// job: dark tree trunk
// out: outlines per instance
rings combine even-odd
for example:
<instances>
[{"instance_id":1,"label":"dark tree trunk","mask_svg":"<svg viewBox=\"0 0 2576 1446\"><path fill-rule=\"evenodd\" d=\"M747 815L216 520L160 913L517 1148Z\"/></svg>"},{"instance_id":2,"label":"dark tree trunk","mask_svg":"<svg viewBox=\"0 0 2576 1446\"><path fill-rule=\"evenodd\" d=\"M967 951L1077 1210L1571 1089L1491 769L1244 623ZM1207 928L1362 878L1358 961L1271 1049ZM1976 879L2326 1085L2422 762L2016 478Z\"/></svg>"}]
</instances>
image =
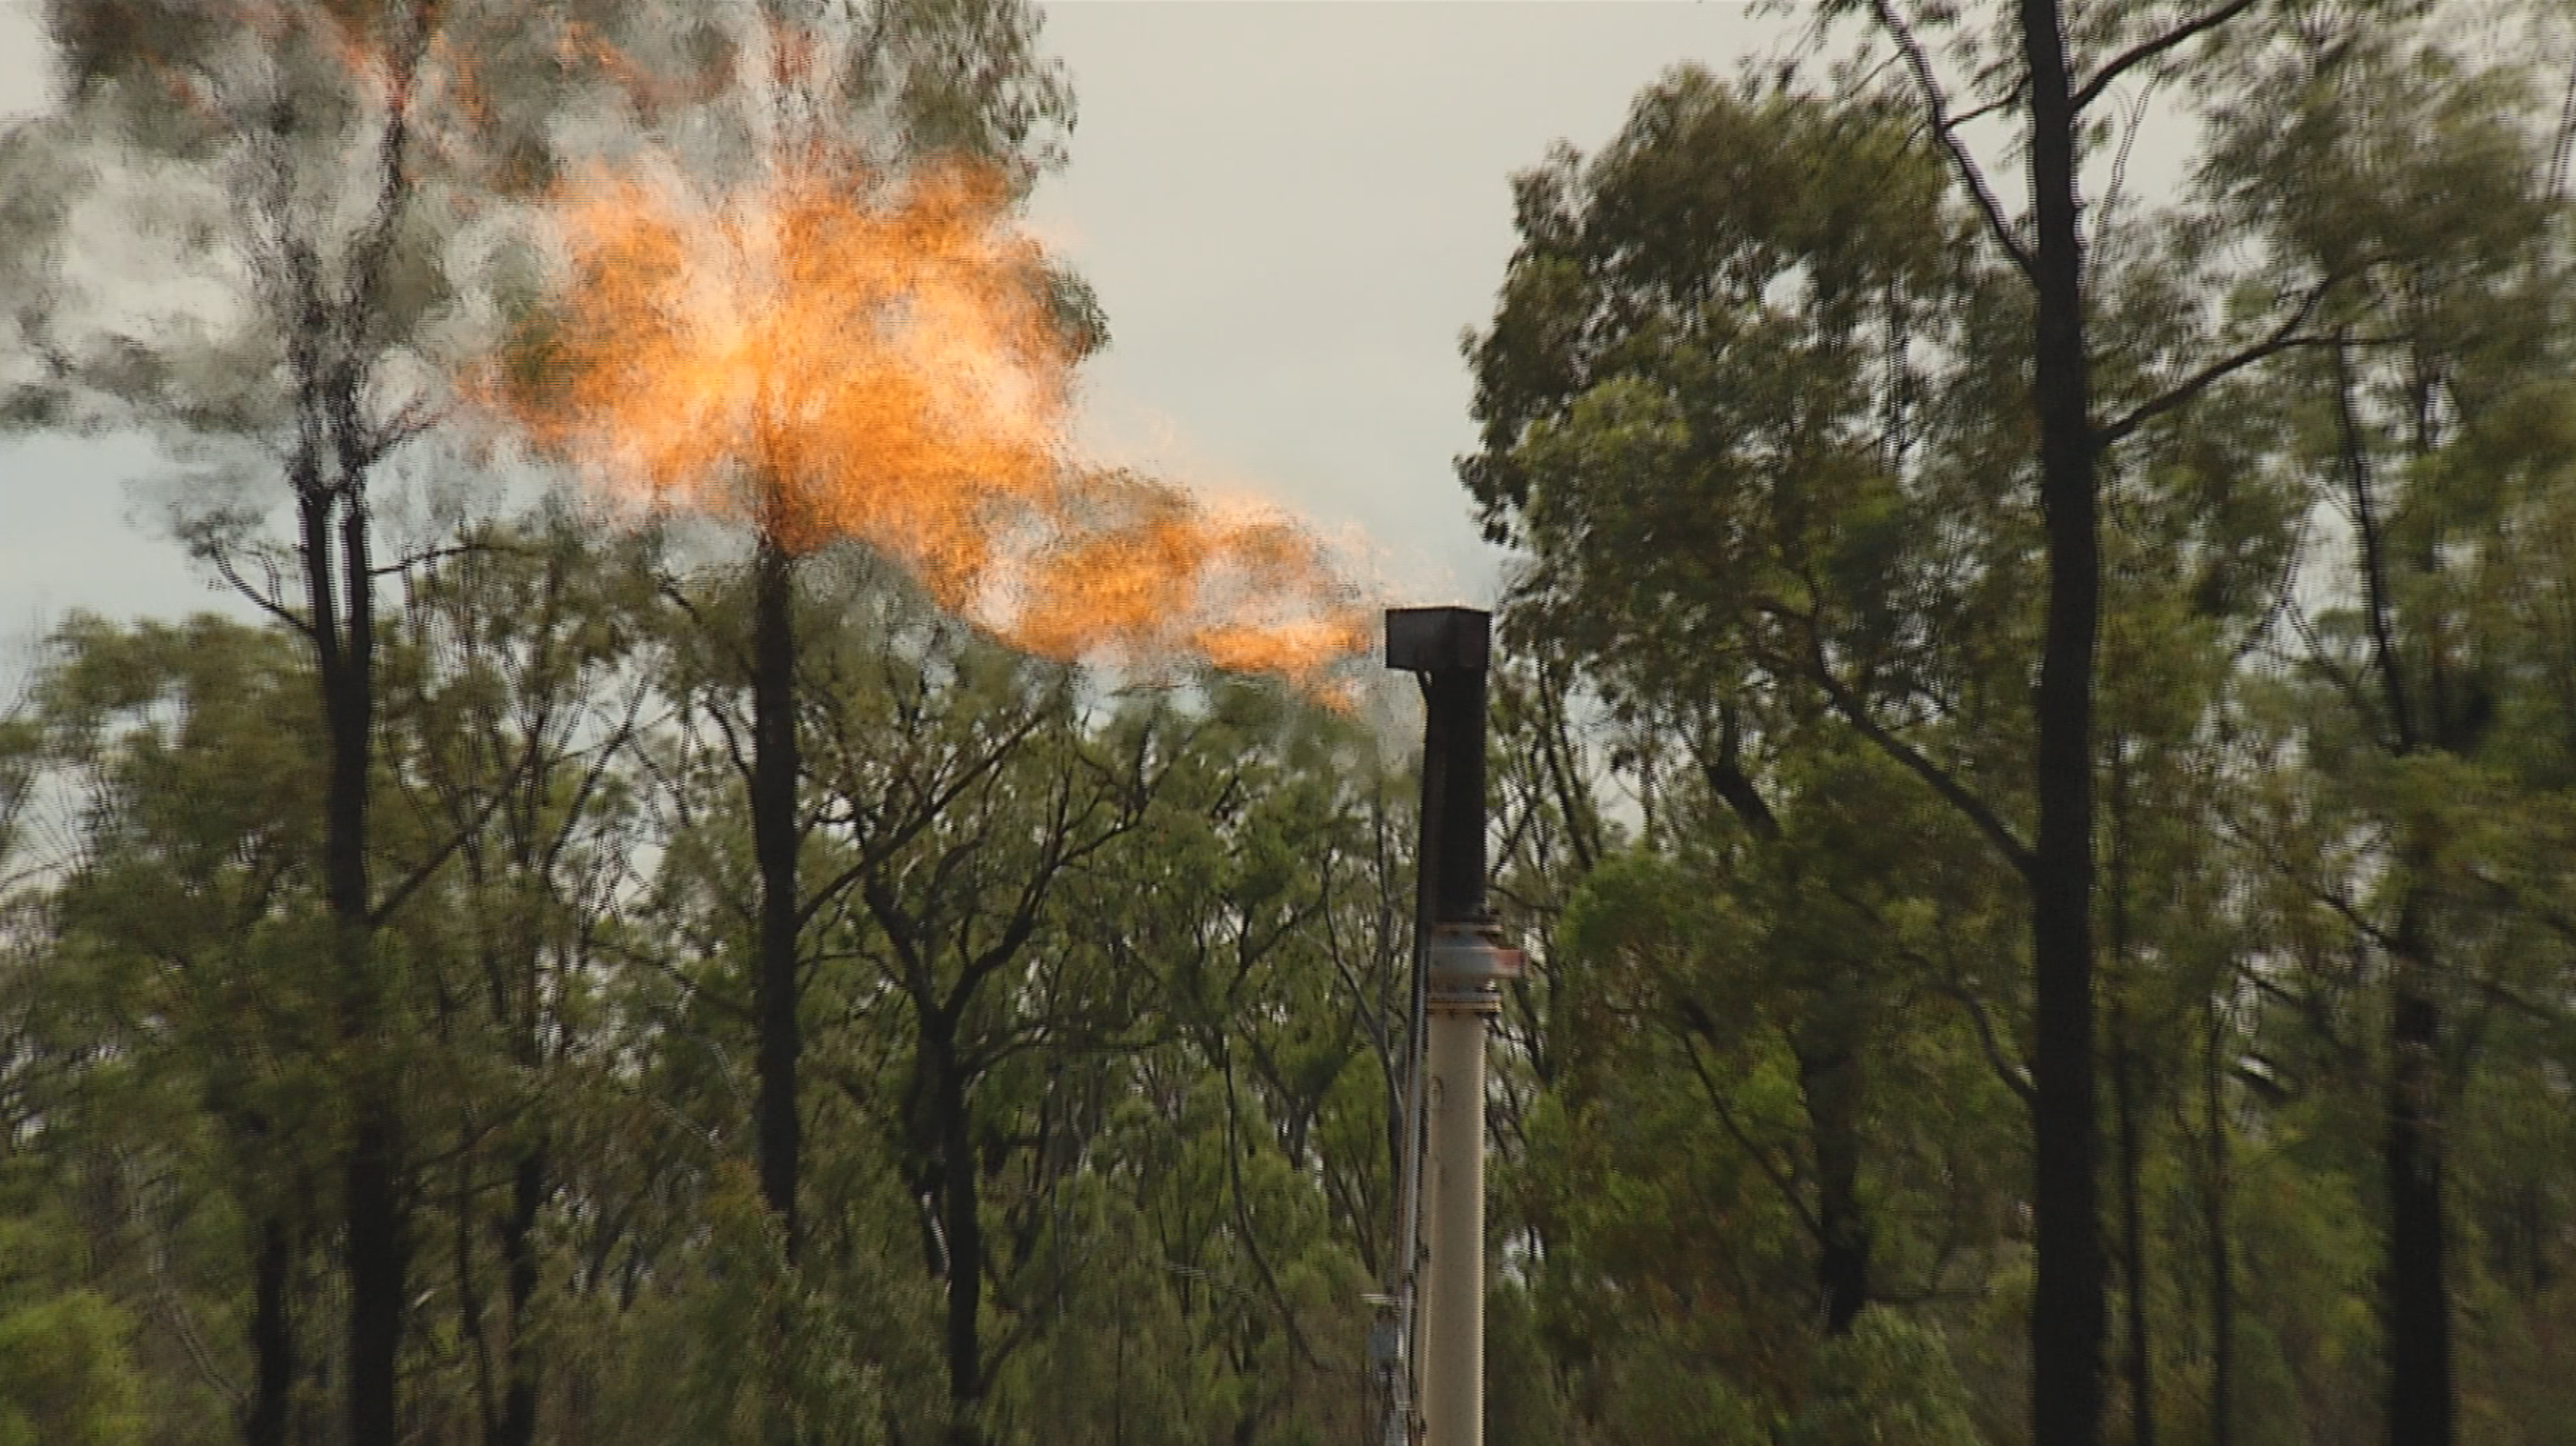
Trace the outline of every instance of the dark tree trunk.
<instances>
[{"instance_id":1,"label":"dark tree trunk","mask_svg":"<svg viewBox=\"0 0 2576 1446\"><path fill-rule=\"evenodd\" d=\"M2415 879L2401 906L2394 942L2385 1164L2389 1187L2390 1225L2387 1283L2390 1446L2449 1446L2455 1432L2447 1261L2443 1103L2445 1084L2429 878L2438 866L2439 842L2430 832L2418 832L2405 865ZM2428 732L2436 750L2462 757L2475 750L2487 723L2453 685L2452 648L2443 614L2424 620L2427 688L2420 716L2404 736L2419 739ZM2433 457L2433 375L2419 358L2413 380L2413 457L2421 463ZM2421 542L2416 567L2428 578L2442 570L2439 540ZM2393 681L2403 673L2393 649L2387 656L2387 676Z\"/></svg>"},{"instance_id":2,"label":"dark tree trunk","mask_svg":"<svg viewBox=\"0 0 2576 1446\"><path fill-rule=\"evenodd\" d=\"M1817 1170L1817 1279L1828 1335L1841 1336L1868 1304L1872 1232L1859 1196L1860 1126L1866 1086L1861 1054L1864 1038L1863 982L1856 970L1830 970L1819 993L1807 1009L1795 1047ZM1781 838L1780 822L1740 764L1734 724L1730 719L1713 750L1702 753L1699 764L1712 793L1725 802L1755 837L1768 843Z\"/></svg>"},{"instance_id":3,"label":"dark tree trunk","mask_svg":"<svg viewBox=\"0 0 2576 1446\"><path fill-rule=\"evenodd\" d=\"M934 1072L928 1093L940 1155L942 1224L947 1256L945 1350L951 1400L950 1446L980 1446L983 1382L979 1320L983 1256L977 1172L963 1080L951 1039L926 1040L925 1057Z\"/></svg>"},{"instance_id":4,"label":"dark tree trunk","mask_svg":"<svg viewBox=\"0 0 2576 1446\"><path fill-rule=\"evenodd\" d=\"M1798 1050L1798 1061L1817 1169L1817 1222L1819 1243L1816 1273L1828 1334L1842 1336L1868 1302L1871 1231L1858 1194L1862 1070L1852 1028L1837 1018L1816 1032L1821 1048L1810 1046ZM1827 1006L1836 1014L1849 1011L1847 1000Z\"/></svg>"},{"instance_id":5,"label":"dark tree trunk","mask_svg":"<svg viewBox=\"0 0 2576 1446\"><path fill-rule=\"evenodd\" d=\"M2425 879L2435 865L2435 843L2419 829L2407 841L2401 866L2411 875L2387 952L2392 971L2383 1163L2389 1200L2387 1261L2382 1283L2388 1375L2387 1436L2389 1446L2447 1446L2452 1438L2452 1396L2440 1122L2439 1006L2430 992L2434 975ZM2427 748L2458 753L2474 740L2447 704L2439 619L2434 617L2429 700L2418 700L2401 653L2388 570L2390 562L2347 349L2339 343L2332 351L2336 402L2375 666L2385 707L2391 753L2407 758ZM2419 387L2413 436L2416 461L2432 452L2425 390ZM2428 574L2439 569L2440 549L2428 545L2418 564Z\"/></svg>"},{"instance_id":6,"label":"dark tree trunk","mask_svg":"<svg viewBox=\"0 0 2576 1446\"><path fill-rule=\"evenodd\" d=\"M399 1116L391 1078L377 1045L385 1002L373 951L374 931L367 862L367 799L374 719L372 565L366 509L355 483L363 465L341 430L341 487L326 490L310 465L299 471L300 558L305 571L330 754L325 803L324 877L341 977L340 1029L357 1068L349 1082L353 1123L343 1167L344 1242L349 1283L347 1418L351 1446L395 1446L398 1429L398 1365L407 1265L399 1186Z\"/></svg>"},{"instance_id":7,"label":"dark tree trunk","mask_svg":"<svg viewBox=\"0 0 2576 1446\"><path fill-rule=\"evenodd\" d=\"M291 1234L283 1222L272 1215L261 1227L254 1262L253 1320L250 1334L254 1358L254 1391L242 1424L246 1446L285 1446L296 1365L290 1295L294 1253Z\"/></svg>"},{"instance_id":8,"label":"dark tree trunk","mask_svg":"<svg viewBox=\"0 0 2576 1446\"><path fill-rule=\"evenodd\" d=\"M2036 1277L2031 1314L2033 1439L2037 1446L2093 1446L2099 1431L2105 1310L2098 1199L2091 906L2094 876L2092 714L2100 587L2094 431L2091 427L2077 198L2076 117L2058 0L2020 0L2020 19L2029 90L2035 235L2031 257L2036 293L2033 387L2040 438L2040 482L2049 557L2049 582L2037 701L2035 778L2039 823L2029 866L2034 944L2034 1187Z\"/></svg>"},{"instance_id":9,"label":"dark tree trunk","mask_svg":"<svg viewBox=\"0 0 2576 1446\"><path fill-rule=\"evenodd\" d=\"M2152 1359L2147 1313L2147 1275L2140 1174L2141 1155L2140 1116L2136 1094L2134 1053L2127 1037L2124 1013L2114 1008L2113 1084L2117 1122L2122 1221L2122 1272L2125 1284L2127 1380L2130 1402L2133 1446L2155 1446Z\"/></svg>"},{"instance_id":10,"label":"dark tree trunk","mask_svg":"<svg viewBox=\"0 0 2576 1446\"><path fill-rule=\"evenodd\" d=\"M2396 961L2400 976L2392 1006L2385 1162L2390 1202L2389 1254L2385 1285L2389 1380L2388 1414L2389 1446L2449 1446L2453 1436L2449 1303L2445 1282L2445 1234L2440 1106L2439 1011L2419 974L2420 960L2403 956Z\"/></svg>"},{"instance_id":11,"label":"dark tree trunk","mask_svg":"<svg viewBox=\"0 0 2576 1446\"><path fill-rule=\"evenodd\" d=\"M531 1146L520 1155L514 1169L511 1209L502 1226L501 1239L509 1313L509 1340L502 1410L494 1438L495 1446L533 1446L541 1366L532 1337L532 1309L539 1277L537 1258L530 1239L549 1192L544 1147Z\"/></svg>"},{"instance_id":12,"label":"dark tree trunk","mask_svg":"<svg viewBox=\"0 0 2576 1446\"><path fill-rule=\"evenodd\" d=\"M781 1224L788 1262L795 1263L801 1242L798 1224L799 1132L797 1075L800 1046L798 1011L797 787L799 764L794 702L795 647L792 632L792 558L773 534L764 534L755 559L752 658L753 752L750 798L755 856L761 884L755 976L758 1168L765 1202Z\"/></svg>"},{"instance_id":13,"label":"dark tree trunk","mask_svg":"<svg viewBox=\"0 0 2576 1446\"><path fill-rule=\"evenodd\" d=\"M370 1117L359 1124L347 1168L348 1266L351 1294L349 1414L353 1442L368 1446L394 1446L398 1438L397 1375L404 1287L408 1262L396 1185L395 1143L381 1099L372 1099L364 1107Z\"/></svg>"}]
</instances>

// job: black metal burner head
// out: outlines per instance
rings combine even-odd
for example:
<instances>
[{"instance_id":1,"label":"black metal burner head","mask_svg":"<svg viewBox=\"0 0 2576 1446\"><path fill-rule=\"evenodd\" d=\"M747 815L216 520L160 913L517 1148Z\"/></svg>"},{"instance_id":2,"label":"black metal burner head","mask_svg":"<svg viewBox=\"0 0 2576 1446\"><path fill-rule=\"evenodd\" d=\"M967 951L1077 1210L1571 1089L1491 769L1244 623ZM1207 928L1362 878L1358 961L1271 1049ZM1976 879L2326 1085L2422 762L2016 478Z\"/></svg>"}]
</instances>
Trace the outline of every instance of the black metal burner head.
<instances>
[{"instance_id":1,"label":"black metal burner head","mask_svg":"<svg viewBox=\"0 0 2576 1446\"><path fill-rule=\"evenodd\" d=\"M1463 924L1484 922L1486 804L1485 787L1486 685L1491 643L1489 613L1465 608L1390 609L1386 614L1388 667L1419 674L1424 680L1426 707L1421 865L1429 882L1429 922Z\"/></svg>"}]
</instances>

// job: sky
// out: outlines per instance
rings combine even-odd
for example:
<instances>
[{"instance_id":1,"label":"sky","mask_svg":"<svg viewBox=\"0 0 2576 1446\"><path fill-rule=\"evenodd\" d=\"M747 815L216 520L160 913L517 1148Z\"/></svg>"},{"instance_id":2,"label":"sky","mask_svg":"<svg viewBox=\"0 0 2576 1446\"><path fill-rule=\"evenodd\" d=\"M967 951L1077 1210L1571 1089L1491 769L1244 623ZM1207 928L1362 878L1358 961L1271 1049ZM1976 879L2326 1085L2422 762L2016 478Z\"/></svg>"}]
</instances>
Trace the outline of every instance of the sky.
<instances>
[{"instance_id":1,"label":"sky","mask_svg":"<svg viewBox=\"0 0 2576 1446\"><path fill-rule=\"evenodd\" d=\"M1719 68L1779 45L1785 26L1725 0L1062 0L1046 8L1044 44L1069 70L1080 105L1067 168L1044 183L1033 203L1032 227L1093 284L1110 319L1112 346L1086 367L1084 439L1109 460L1142 464L1219 495L1264 497L1301 515L1344 550L1392 603L1492 603L1502 556L1480 540L1451 460L1474 443L1459 333L1486 321L1513 245L1508 178L1564 138L1589 151L1615 134L1632 96L1674 63L1695 59ZM153 484L167 473L148 446L129 438L0 437L0 648L24 644L73 609L168 615L226 603L157 527ZM0 118L42 106L47 90L43 43L30 0L0 0Z\"/></svg>"}]
</instances>

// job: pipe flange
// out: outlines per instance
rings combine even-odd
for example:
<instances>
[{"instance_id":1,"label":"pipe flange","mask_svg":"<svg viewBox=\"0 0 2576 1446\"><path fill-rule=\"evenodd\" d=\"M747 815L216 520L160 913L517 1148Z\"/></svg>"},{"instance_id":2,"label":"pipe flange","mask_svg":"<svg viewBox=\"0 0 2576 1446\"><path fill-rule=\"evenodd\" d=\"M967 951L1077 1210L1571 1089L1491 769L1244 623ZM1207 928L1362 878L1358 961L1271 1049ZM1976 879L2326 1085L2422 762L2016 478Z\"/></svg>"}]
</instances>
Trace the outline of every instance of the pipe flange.
<instances>
[{"instance_id":1,"label":"pipe flange","mask_svg":"<svg viewBox=\"0 0 2576 1446\"><path fill-rule=\"evenodd\" d=\"M1524 952L1502 945L1498 929L1489 923L1439 923L1432 928L1425 949L1427 1005L1434 1009L1480 1013L1499 1012L1501 984L1524 976L1526 962Z\"/></svg>"}]
</instances>

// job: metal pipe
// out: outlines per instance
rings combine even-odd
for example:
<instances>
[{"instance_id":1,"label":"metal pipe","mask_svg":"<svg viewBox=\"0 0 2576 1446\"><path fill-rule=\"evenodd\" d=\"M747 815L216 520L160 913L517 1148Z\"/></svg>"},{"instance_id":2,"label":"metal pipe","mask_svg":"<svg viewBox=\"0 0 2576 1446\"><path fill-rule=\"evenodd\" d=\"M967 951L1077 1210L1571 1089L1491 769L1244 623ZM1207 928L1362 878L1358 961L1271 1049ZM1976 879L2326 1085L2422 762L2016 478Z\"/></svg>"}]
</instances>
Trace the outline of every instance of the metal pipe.
<instances>
[{"instance_id":1,"label":"metal pipe","mask_svg":"<svg viewBox=\"0 0 2576 1446\"><path fill-rule=\"evenodd\" d=\"M1448 667L1426 675L1426 761L1437 756L1440 793L1436 817L1425 819L1426 838L1436 843L1429 863L1434 878L1432 922L1465 923L1485 919L1486 841L1486 671L1481 659L1472 667Z\"/></svg>"},{"instance_id":2,"label":"metal pipe","mask_svg":"<svg viewBox=\"0 0 2576 1446\"><path fill-rule=\"evenodd\" d=\"M1425 1446L1482 1446L1484 1053L1487 1020L1500 1010L1499 982L1518 973L1519 955L1497 946L1485 906L1485 719L1491 620L1483 611L1446 608L1393 610L1387 614L1389 666L1421 674L1426 705L1412 1057L1408 1080L1397 1299L1406 1359L1398 1373L1397 1403L1419 1400L1419 1417L1401 1423L1408 1435L1418 1420Z\"/></svg>"},{"instance_id":3,"label":"metal pipe","mask_svg":"<svg viewBox=\"0 0 2576 1446\"><path fill-rule=\"evenodd\" d=\"M1427 1142L1430 1208L1421 1397L1426 1446L1481 1446L1483 1425L1484 1058L1489 1007L1481 1001L1445 1002L1435 996L1429 1021Z\"/></svg>"}]
</instances>

